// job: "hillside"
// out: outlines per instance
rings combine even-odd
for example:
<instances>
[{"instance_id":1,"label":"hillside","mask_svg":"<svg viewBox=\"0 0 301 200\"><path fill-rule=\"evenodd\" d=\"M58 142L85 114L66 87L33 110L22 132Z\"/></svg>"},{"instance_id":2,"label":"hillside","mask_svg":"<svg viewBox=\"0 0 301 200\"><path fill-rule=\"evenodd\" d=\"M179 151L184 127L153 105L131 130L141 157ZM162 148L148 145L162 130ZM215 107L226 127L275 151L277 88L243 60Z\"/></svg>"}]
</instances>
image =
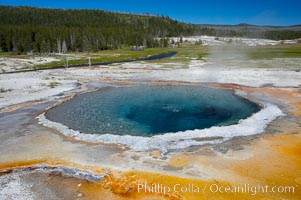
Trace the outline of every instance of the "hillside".
<instances>
[{"instance_id":1,"label":"hillside","mask_svg":"<svg viewBox=\"0 0 301 200\"><path fill-rule=\"evenodd\" d=\"M76 10L50 9L27 7L18 7L0 6L0 38L2 51L12 51L21 52L25 51L46 52L59 52L67 50L70 51L94 51L119 48L123 45L144 45L150 47L158 47L163 45L163 40L161 43L153 38L158 37L163 37L183 35L192 35L195 31L193 25L181 23L164 16L146 16L116 13L99 10Z\"/></svg>"},{"instance_id":2,"label":"hillside","mask_svg":"<svg viewBox=\"0 0 301 200\"><path fill-rule=\"evenodd\" d=\"M228 34L229 33L233 32L241 36L256 38L262 38L278 40L293 39L300 38L301 36L301 25L287 26L259 26L250 24L246 24L242 23L243 24L231 25L221 25L203 24L197 25L200 27L211 29L215 29L217 35L223 36Z\"/></svg>"},{"instance_id":3,"label":"hillside","mask_svg":"<svg viewBox=\"0 0 301 200\"><path fill-rule=\"evenodd\" d=\"M300 26L290 27L262 27L250 25L225 26L188 24L177 21L165 16L123 14L100 10L88 10L84 9L80 10L51 9L30 7L22 7L0 6L0 51L20 53L27 52L57 52L59 53L69 51L95 51L111 49L117 49L123 46L136 46L141 45L149 47L168 47L168 41L166 37L198 35L238 36L258 37L273 39L292 39L301 37L301 31ZM158 40L155 38L163 38Z\"/></svg>"}]
</instances>

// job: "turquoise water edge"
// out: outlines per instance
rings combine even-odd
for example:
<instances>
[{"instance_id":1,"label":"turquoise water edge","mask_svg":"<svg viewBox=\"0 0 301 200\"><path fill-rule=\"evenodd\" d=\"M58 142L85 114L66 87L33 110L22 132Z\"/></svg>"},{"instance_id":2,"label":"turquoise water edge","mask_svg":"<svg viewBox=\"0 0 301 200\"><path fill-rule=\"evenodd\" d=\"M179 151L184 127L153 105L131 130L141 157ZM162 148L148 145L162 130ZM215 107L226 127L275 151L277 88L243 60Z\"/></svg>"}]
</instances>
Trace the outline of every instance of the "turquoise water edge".
<instances>
[{"instance_id":1,"label":"turquoise water edge","mask_svg":"<svg viewBox=\"0 0 301 200\"><path fill-rule=\"evenodd\" d=\"M239 96L235 95L233 91L195 86L153 86L139 85L141 86L116 87L76 96L75 98L49 110L46 113L47 118L52 121L61 123L73 129L84 133L93 134L112 134L119 135L150 136L173 132L208 128L214 126L224 126L237 123L240 119L244 119L256 112L260 110L260 106L257 104Z\"/></svg>"}]
</instances>

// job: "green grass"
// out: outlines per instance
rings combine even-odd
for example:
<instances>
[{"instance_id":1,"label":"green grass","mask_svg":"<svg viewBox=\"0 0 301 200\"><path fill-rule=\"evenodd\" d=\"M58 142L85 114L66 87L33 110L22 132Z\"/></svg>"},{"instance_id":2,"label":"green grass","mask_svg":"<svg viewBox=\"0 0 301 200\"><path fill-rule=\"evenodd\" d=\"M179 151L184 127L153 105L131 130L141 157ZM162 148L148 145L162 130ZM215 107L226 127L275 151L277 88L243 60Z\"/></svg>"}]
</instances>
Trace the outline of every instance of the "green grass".
<instances>
[{"instance_id":1,"label":"green grass","mask_svg":"<svg viewBox=\"0 0 301 200\"><path fill-rule=\"evenodd\" d=\"M167 50L171 51L175 51L178 53L172 57L168 57L163 59L157 60L147 61L150 63L162 64L166 63L170 63L187 64L191 61L192 58L202 60L208 55L208 48L200 45L193 45L187 46L187 45L183 47L170 48Z\"/></svg>"},{"instance_id":2,"label":"green grass","mask_svg":"<svg viewBox=\"0 0 301 200\"><path fill-rule=\"evenodd\" d=\"M200 60L204 59L204 58L212 55L217 58L221 57L219 58L227 59L227 57L238 56L237 59L240 59L239 56L243 56L245 58L252 60L260 60L278 58L301 58L301 44L283 44L285 45L267 46L261 46L253 47L229 45L229 46L206 47L198 46L193 46L185 48L179 48L179 54L176 56L181 57L179 56L185 57L196 58Z\"/></svg>"},{"instance_id":3,"label":"green grass","mask_svg":"<svg viewBox=\"0 0 301 200\"><path fill-rule=\"evenodd\" d=\"M169 50L165 48L166 49L156 48L148 48L150 49L146 49L143 51L133 51L128 49L112 50L98 52L89 54L90 53L79 53L71 54L76 56L81 57L80 59L68 58L68 65L73 65L88 64L88 58L90 55L91 59L91 63L110 62L126 60L135 59L152 55L154 55L168 52ZM66 57L62 56L61 61L56 61L44 64L37 65L33 68L37 69L53 67L60 66L65 66L66 64Z\"/></svg>"},{"instance_id":4,"label":"green grass","mask_svg":"<svg viewBox=\"0 0 301 200\"><path fill-rule=\"evenodd\" d=\"M301 44L295 44L293 45L284 45L270 46L266 46L253 48L252 47L248 53L248 58L251 59L264 59L283 58L301 58Z\"/></svg>"},{"instance_id":5,"label":"green grass","mask_svg":"<svg viewBox=\"0 0 301 200\"><path fill-rule=\"evenodd\" d=\"M91 56L91 63L110 62L141 58L170 51L175 51L179 52L175 56L157 60L147 61L146 62L155 64L176 63L183 66L183 68L188 65L192 58L194 59L203 60L207 57L213 56L217 58L221 58L225 60L225 62L234 55L239 59L260 60L279 58L301 58L301 44L285 44L273 46L262 46L252 47L229 45L230 46L211 47L188 44L181 47L171 48L150 48L143 51L133 51L128 48L125 48L117 50L110 50L90 53L86 52L76 53L72 53L68 58L68 65L79 65L88 63L88 57ZM34 66L33 69L51 68L53 67L66 65L66 56L55 55L53 56L61 60ZM29 58L29 55L13 55L15 54L1 52L0 56L14 58ZM74 56L80 58L75 60ZM263 65L260 67L268 67Z\"/></svg>"},{"instance_id":6,"label":"green grass","mask_svg":"<svg viewBox=\"0 0 301 200\"><path fill-rule=\"evenodd\" d=\"M23 54L20 55L12 53L13 52L1 52L0 50L0 57L12 58L25 59L29 59L30 57L29 55Z\"/></svg>"},{"instance_id":7,"label":"green grass","mask_svg":"<svg viewBox=\"0 0 301 200\"><path fill-rule=\"evenodd\" d=\"M180 48L177 49L178 52L177 57L188 58L190 59L193 58L201 60L208 55L208 48L200 45L192 45L192 46Z\"/></svg>"},{"instance_id":8,"label":"green grass","mask_svg":"<svg viewBox=\"0 0 301 200\"><path fill-rule=\"evenodd\" d=\"M51 81L53 82L50 82L48 86L51 88L53 88L57 87L60 83L55 81Z\"/></svg>"}]
</instances>

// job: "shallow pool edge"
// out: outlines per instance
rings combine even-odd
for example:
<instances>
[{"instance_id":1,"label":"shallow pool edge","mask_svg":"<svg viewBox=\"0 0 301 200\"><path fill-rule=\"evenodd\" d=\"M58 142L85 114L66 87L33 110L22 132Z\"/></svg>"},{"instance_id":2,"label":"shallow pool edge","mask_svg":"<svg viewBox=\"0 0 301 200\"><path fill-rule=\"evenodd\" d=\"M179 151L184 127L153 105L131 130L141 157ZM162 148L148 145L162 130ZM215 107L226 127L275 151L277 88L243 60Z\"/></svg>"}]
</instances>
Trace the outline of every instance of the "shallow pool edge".
<instances>
[{"instance_id":1,"label":"shallow pool edge","mask_svg":"<svg viewBox=\"0 0 301 200\"><path fill-rule=\"evenodd\" d=\"M238 91L235 93L240 96L248 99L261 105L262 109L249 117L241 120L236 124L225 126L215 126L208 128L183 131L163 134L150 137L123 135L118 135L108 134L98 135L82 133L60 123L51 121L47 119L44 112L37 117L39 123L46 127L52 128L67 136L79 141L96 143L115 144L124 145L135 151L144 151L156 149L166 153L168 150L179 149L184 149L191 146L198 146L208 144L215 144L224 142L238 136L247 136L259 134L263 132L269 123L270 123L277 118L285 115L276 105L269 103L260 101L255 99L251 99ZM216 139L209 139L211 138L218 138Z\"/></svg>"}]
</instances>

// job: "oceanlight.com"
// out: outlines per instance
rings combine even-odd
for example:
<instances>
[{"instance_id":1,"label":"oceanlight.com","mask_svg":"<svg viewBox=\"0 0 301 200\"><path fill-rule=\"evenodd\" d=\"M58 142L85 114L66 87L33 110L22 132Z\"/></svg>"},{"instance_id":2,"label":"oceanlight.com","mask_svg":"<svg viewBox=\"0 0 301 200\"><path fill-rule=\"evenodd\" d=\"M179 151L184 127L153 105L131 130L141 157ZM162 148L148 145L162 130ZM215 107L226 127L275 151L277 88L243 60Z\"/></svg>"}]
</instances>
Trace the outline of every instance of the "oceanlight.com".
<instances>
[{"instance_id":1,"label":"oceanlight.com","mask_svg":"<svg viewBox=\"0 0 301 200\"><path fill-rule=\"evenodd\" d=\"M295 187L293 186L278 186L260 185L261 184L255 185L251 185L247 184L236 186L224 186L216 184L211 184L209 187L209 191L213 193L242 193L249 194L253 196L257 195L255 194L272 193L277 193L290 194L294 194L295 192ZM204 191L206 191L206 186L205 189Z\"/></svg>"},{"instance_id":2,"label":"oceanlight.com","mask_svg":"<svg viewBox=\"0 0 301 200\"><path fill-rule=\"evenodd\" d=\"M183 185L177 183L173 185L166 185L158 183L154 183L150 184L146 182L142 183L139 183L137 188L138 192L151 193L157 193L166 194L171 192L182 193L212 193L229 194L233 193L234 194L248 194L254 196L258 194L270 193L289 194L295 194L295 186L285 186L259 185L261 184L255 185L246 184L240 185L221 185L216 183L201 185L191 184L187 184Z\"/></svg>"}]
</instances>

